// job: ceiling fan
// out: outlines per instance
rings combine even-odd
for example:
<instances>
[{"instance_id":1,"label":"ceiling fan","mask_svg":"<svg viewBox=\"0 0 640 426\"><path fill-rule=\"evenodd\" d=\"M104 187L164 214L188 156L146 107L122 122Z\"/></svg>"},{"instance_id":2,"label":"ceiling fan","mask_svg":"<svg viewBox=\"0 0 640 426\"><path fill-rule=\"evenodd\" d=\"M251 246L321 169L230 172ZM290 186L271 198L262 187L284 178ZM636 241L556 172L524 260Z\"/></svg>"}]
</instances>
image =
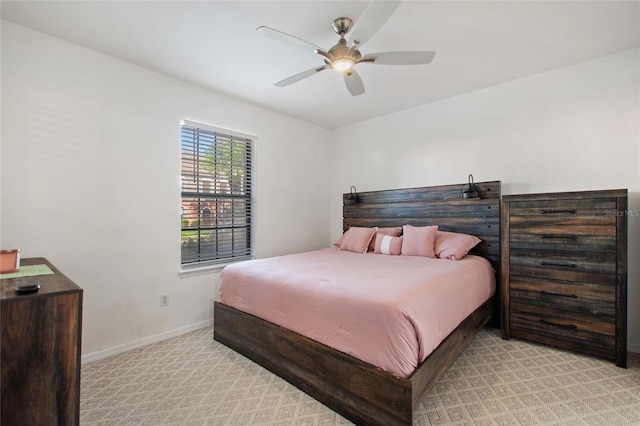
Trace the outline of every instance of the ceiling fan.
<instances>
[{"instance_id":1,"label":"ceiling fan","mask_svg":"<svg viewBox=\"0 0 640 426\"><path fill-rule=\"evenodd\" d=\"M391 65L417 65L430 63L435 56L435 52L429 51L402 51L374 53L362 55L360 49L384 24L399 6L400 0L393 1L373 0L356 24L349 17L341 17L334 20L331 25L340 38L336 44L327 50L294 36L265 26L259 26L256 30L266 36L323 56L324 64L291 76L274 84L278 87L285 87L327 69L332 69L343 74L346 87L353 97L365 93L364 83L354 68L358 63L365 63ZM349 41L344 37L351 31Z\"/></svg>"}]
</instances>

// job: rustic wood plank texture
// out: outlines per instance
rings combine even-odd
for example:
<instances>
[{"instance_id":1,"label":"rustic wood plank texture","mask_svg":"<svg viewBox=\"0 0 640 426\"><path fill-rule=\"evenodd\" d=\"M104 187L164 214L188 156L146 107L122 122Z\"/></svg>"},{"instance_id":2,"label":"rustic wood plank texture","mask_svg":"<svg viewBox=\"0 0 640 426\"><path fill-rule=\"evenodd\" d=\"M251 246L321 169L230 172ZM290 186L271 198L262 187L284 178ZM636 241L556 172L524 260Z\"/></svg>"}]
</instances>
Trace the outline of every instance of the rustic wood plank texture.
<instances>
[{"instance_id":1,"label":"rustic wood plank texture","mask_svg":"<svg viewBox=\"0 0 640 426\"><path fill-rule=\"evenodd\" d=\"M607 226L552 226L548 225L538 226L527 225L519 226L511 224L510 229L511 230L509 238L510 246L515 249L539 249L552 250L557 249L581 251L604 252L616 253L616 247L617 241L614 228Z\"/></svg>"},{"instance_id":2,"label":"rustic wood plank texture","mask_svg":"<svg viewBox=\"0 0 640 426\"><path fill-rule=\"evenodd\" d=\"M615 316L615 286L586 283L556 281L525 277L515 276L510 279L510 298L512 302L520 302L538 306L551 307L594 315Z\"/></svg>"},{"instance_id":3,"label":"rustic wood plank texture","mask_svg":"<svg viewBox=\"0 0 640 426\"><path fill-rule=\"evenodd\" d=\"M357 193L357 203L371 204L380 203L406 202L414 200L425 201L433 200L435 201L448 200L457 201L461 199L461 192L464 191L464 184L446 185L414 188L382 190L378 191L362 192ZM479 186L479 191L480 199L487 199L491 198L500 199L501 181L475 183ZM350 195L346 192L343 196L343 202ZM468 201L473 203L473 200Z\"/></svg>"},{"instance_id":4,"label":"rustic wood plank texture","mask_svg":"<svg viewBox=\"0 0 640 426\"><path fill-rule=\"evenodd\" d=\"M503 196L502 214L503 338L514 336L614 360L619 367L626 367L627 295L627 190L609 190L562 193L515 195Z\"/></svg>"},{"instance_id":5,"label":"rustic wood plank texture","mask_svg":"<svg viewBox=\"0 0 640 426\"><path fill-rule=\"evenodd\" d=\"M494 326L499 326L500 292L498 288L495 296L470 315L418 368L409 379L401 378L331 348L265 321L216 302L214 306L214 338L258 363L288 381L356 424L379 425L411 425L413 409L454 361L480 327L493 317ZM472 252L490 260L498 274L500 270L500 182L478 182L481 200L460 200L463 184L358 193L354 203L347 203L348 194L343 194L343 226L345 230L352 226L368 226L437 225L442 230L476 235L483 240Z\"/></svg>"},{"instance_id":6,"label":"rustic wood plank texture","mask_svg":"<svg viewBox=\"0 0 640 426\"><path fill-rule=\"evenodd\" d=\"M500 264L501 268L500 283L500 289L501 299L500 303L501 323L502 339L510 339L510 308L510 287L509 283L510 275L510 264L509 260L510 254L510 212L508 203L501 203L501 220L500 235L501 243Z\"/></svg>"},{"instance_id":7,"label":"rustic wood plank texture","mask_svg":"<svg viewBox=\"0 0 640 426\"><path fill-rule=\"evenodd\" d=\"M357 201L353 204L343 204L343 231L352 226L371 227L375 226L382 227L402 226L406 224L417 226L438 225L440 230L474 235L484 241L471 252L488 258L496 269L500 263L500 191L501 185L499 181L475 183L479 188L480 199L472 200L464 200L459 197L464 184L445 185L433 187L375 191L357 193ZM343 200L346 200L349 194L343 194Z\"/></svg>"},{"instance_id":8,"label":"rustic wood plank texture","mask_svg":"<svg viewBox=\"0 0 640 426\"><path fill-rule=\"evenodd\" d=\"M378 424L383 425L410 424L412 416L411 395L411 383L407 380L385 372L378 368L286 329L217 302L215 302L214 313L214 338L263 366L347 418L359 424Z\"/></svg>"},{"instance_id":9,"label":"rustic wood plank texture","mask_svg":"<svg viewBox=\"0 0 640 426\"><path fill-rule=\"evenodd\" d=\"M616 343L615 354L616 365L625 368L627 367L627 255L627 239L628 225L627 221L628 205L627 191L625 189L624 196L620 194L617 199L616 214L617 221L616 232L617 242L616 251L617 255L616 268Z\"/></svg>"},{"instance_id":10,"label":"rustic wood plank texture","mask_svg":"<svg viewBox=\"0 0 640 426\"><path fill-rule=\"evenodd\" d=\"M22 259L21 265L46 264L56 273L52 275L1 280L1 354L0 358L1 372L1 425L78 425L80 412L80 365L82 298L82 290L72 282L44 258ZM13 290L17 284L40 283L41 287L37 293L19 295Z\"/></svg>"},{"instance_id":11,"label":"rustic wood plank texture","mask_svg":"<svg viewBox=\"0 0 640 426\"><path fill-rule=\"evenodd\" d=\"M513 328L511 331L511 337L518 338L546 345L560 348L580 353L584 353L585 342L575 342L565 338L561 338L556 334L545 335L539 331L533 332L525 331L518 328ZM589 354L595 356L607 359L613 359L615 355L614 351L611 346L610 340L608 343L603 346L600 343L596 342L590 345Z\"/></svg>"},{"instance_id":12,"label":"rustic wood plank texture","mask_svg":"<svg viewBox=\"0 0 640 426\"><path fill-rule=\"evenodd\" d=\"M490 299L472 314L443 341L434 352L427 357L423 363L424 367L421 365L409 379L412 384L413 393L412 404L414 408L418 405L423 398L439 380L449 367L457 358L475 335L478 329L485 325L497 311L495 304L495 299Z\"/></svg>"},{"instance_id":13,"label":"rustic wood plank texture","mask_svg":"<svg viewBox=\"0 0 640 426\"><path fill-rule=\"evenodd\" d=\"M535 267L544 270L551 270L565 272L572 272L590 274L615 274L616 268L616 254L612 252L596 252L574 251L555 249L556 250L544 249L526 249L512 248L510 257L511 267Z\"/></svg>"}]
</instances>

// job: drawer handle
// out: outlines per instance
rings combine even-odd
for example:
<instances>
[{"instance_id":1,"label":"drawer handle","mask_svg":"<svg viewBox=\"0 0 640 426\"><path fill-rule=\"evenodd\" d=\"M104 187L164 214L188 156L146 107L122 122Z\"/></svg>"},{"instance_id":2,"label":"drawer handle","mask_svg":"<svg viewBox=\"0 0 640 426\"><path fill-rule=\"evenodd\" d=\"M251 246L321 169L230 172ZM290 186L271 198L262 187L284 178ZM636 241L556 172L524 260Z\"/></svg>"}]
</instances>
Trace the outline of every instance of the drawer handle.
<instances>
[{"instance_id":1,"label":"drawer handle","mask_svg":"<svg viewBox=\"0 0 640 426\"><path fill-rule=\"evenodd\" d=\"M543 261L541 261L540 264L544 266L553 266L560 267L577 268L577 265L572 263L569 264L555 263Z\"/></svg>"},{"instance_id":2,"label":"drawer handle","mask_svg":"<svg viewBox=\"0 0 640 426\"><path fill-rule=\"evenodd\" d=\"M555 296L573 298L577 298L579 297L575 294L568 294L553 292L543 290L539 292L541 293L539 294L550 296Z\"/></svg>"},{"instance_id":3,"label":"drawer handle","mask_svg":"<svg viewBox=\"0 0 640 426\"><path fill-rule=\"evenodd\" d=\"M543 324L548 325L561 327L568 328L573 330L577 330L578 328L576 325L572 324L563 324L550 321L544 319L540 319L540 322Z\"/></svg>"},{"instance_id":4,"label":"drawer handle","mask_svg":"<svg viewBox=\"0 0 640 426\"><path fill-rule=\"evenodd\" d=\"M550 210L542 209L540 210L541 214L566 214L564 213L572 214L576 214L578 210L574 209L560 210Z\"/></svg>"},{"instance_id":5,"label":"drawer handle","mask_svg":"<svg viewBox=\"0 0 640 426\"><path fill-rule=\"evenodd\" d=\"M540 238L543 239L560 239L571 240L575 240L578 238L574 235L558 235L552 234L554 235L541 235Z\"/></svg>"}]
</instances>

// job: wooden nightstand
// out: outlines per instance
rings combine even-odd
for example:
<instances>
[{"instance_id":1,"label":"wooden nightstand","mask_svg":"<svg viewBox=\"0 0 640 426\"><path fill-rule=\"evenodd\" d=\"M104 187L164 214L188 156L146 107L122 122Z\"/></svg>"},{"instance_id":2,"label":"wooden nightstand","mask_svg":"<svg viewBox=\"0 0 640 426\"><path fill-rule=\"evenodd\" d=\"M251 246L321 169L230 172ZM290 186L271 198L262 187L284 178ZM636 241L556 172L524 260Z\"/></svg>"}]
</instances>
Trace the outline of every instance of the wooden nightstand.
<instances>
[{"instance_id":1,"label":"wooden nightstand","mask_svg":"<svg viewBox=\"0 0 640 426\"><path fill-rule=\"evenodd\" d=\"M46 264L55 274L0 280L0 303L1 333L0 337L1 393L0 425L79 425L82 302L83 290L65 276L44 258L22 259L21 266ZM15 285L39 283L41 287L37 292L20 295L14 291Z\"/></svg>"},{"instance_id":2,"label":"wooden nightstand","mask_svg":"<svg viewBox=\"0 0 640 426\"><path fill-rule=\"evenodd\" d=\"M627 204L627 190L618 190L516 195L504 196L502 204L502 326L503 338L516 337L614 360L617 366L626 367L627 357Z\"/></svg>"}]
</instances>

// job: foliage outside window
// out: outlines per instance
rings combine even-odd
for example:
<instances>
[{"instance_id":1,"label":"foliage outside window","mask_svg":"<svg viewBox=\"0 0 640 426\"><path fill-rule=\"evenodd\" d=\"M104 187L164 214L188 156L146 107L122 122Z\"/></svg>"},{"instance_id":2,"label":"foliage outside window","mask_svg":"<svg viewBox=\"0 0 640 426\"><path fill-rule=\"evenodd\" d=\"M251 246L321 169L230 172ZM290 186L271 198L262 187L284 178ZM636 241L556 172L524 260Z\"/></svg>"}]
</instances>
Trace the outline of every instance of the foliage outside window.
<instances>
[{"instance_id":1,"label":"foliage outside window","mask_svg":"<svg viewBox=\"0 0 640 426\"><path fill-rule=\"evenodd\" d=\"M181 265L186 266L196 266L229 262L251 258L253 229L252 213L253 207L252 189L253 137L206 125L184 120L181 129Z\"/></svg>"}]
</instances>

